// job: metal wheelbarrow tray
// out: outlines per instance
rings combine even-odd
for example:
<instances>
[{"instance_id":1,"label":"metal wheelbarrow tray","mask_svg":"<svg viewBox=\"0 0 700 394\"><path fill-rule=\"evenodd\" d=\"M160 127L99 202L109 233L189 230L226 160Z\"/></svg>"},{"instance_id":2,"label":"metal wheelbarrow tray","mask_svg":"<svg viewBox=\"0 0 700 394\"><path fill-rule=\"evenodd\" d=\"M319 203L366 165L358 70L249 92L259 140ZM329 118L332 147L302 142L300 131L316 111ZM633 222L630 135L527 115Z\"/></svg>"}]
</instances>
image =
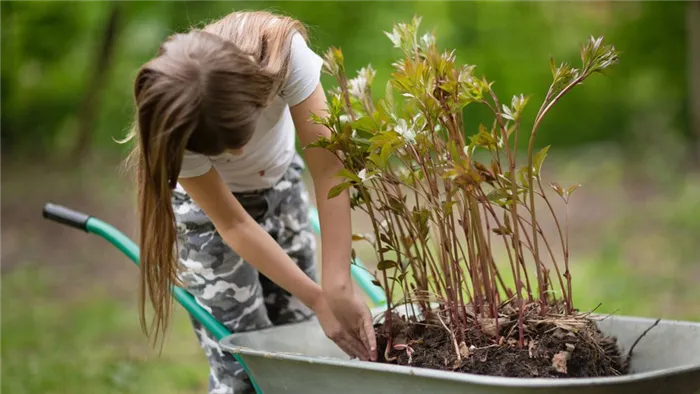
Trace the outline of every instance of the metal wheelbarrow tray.
<instances>
[{"instance_id":1,"label":"metal wheelbarrow tray","mask_svg":"<svg viewBox=\"0 0 700 394\"><path fill-rule=\"evenodd\" d=\"M685 394L700 394L700 323L663 321L647 333L635 347L631 361L631 373L625 376L598 378L539 379L509 378L477 375L350 360L336 345L326 338L319 325L314 321L298 324L276 327L260 331L230 335L221 340L222 347L242 359L263 393L364 393L517 394L531 393L596 394L650 394L654 393ZM653 324L655 320L622 316L605 318L598 323L601 330L616 337L625 352L643 332Z\"/></svg>"}]
</instances>

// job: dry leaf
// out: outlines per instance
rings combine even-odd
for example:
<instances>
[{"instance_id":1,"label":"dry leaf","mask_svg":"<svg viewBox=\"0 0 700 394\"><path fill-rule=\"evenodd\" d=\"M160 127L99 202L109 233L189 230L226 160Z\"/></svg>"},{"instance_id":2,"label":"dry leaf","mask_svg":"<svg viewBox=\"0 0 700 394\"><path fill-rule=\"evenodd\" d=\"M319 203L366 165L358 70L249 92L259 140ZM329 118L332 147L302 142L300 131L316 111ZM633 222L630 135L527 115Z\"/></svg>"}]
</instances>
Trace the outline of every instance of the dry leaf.
<instances>
[{"instance_id":1,"label":"dry leaf","mask_svg":"<svg viewBox=\"0 0 700 394\"><path fill-rule=\"evenodd\" d=\"M561 322L555 322L554 324L561 329L572 332L577 332L577 329L571 325Z\"/></svg>"},{"instance_id":2,"label":"dry leaf","mask_svg":"<svg viewBox=\"0 0 700 394\"><path fill-rule=\"evenodd\" d=\"M470 352L465 342L461 342L459 345L459 351L460 355L464 358L468 358L470 356Z\"/></svg>"},{"instance_id":3,"label":"dry leaf","mask_svg":"<svg viewBox=\"0 0 700 394\"><path fill-rule=\"evenodd\" d=\"M406 336L402 335L398 335L394 338L393 343L394 347L399 346L404 346L404 347L408 344Z\"/></svg>"},{"instance_id":4,"label":"dry leaf","mask_svg":"<svg viewBox=\"0 0 700 394\"><path fill-rule=\"evenodd\" d=\"M530 358L533 358L534 356L534 351L537 344L537 341L533 340L529 343L528 349L528 353Z\"/></svg>"},{"instance_id":5,"label":"dry leaf","mask_svg":"<svg viewBox=\"0 0 700 394\"><path fill-rule=\"evenodd\" d=\"M566 331L577 332L585 327L585 322L582 320L577 320L568 319L564 320L557 320L551 321L554 325Z\"/></svg>"},{"instance_id":6,"label":"dry leaf","mask_svg":"<svg viewBox=\"0 0 700 394\"><path fill-rule=\"evenodd\" d=\"M492 318L482 318L484 319L479 319L479 323L481 327L483 333L491 337L498 337L500 333L497 329L496 319ZM498 318L498 329L503 328L510 320L506 318Z\"/></svg>"},{"instance_id":7,"label":"dry leaf","mask_svg":"<svg viewBox=\"0 0 700 394\"><path fill-rule=\"evenodd\" d=\"M553 356L552 361L552 365L554 369L558 372L563 374L567 374L567 362L570 357L570 353L566 351L561 351Z\"/></svg>"},{"instance_id":8,"label":"dry leaf","mask_svg":"<svg viewBox=\"0 0 700 394\"><path fill-rule=\"evenodd\" d=\"M507 305L503 307L502 311L504 315L511 316L517 314L517 310L510 304L507 304Z\"/></svg>"},{"instance_id":9,"label":"dry leaf","mask_svg":"<svg viewBox=\"0 0 700 394\"><path fill-rule=\"evenodd\" d=\"M553 331L552 336L558 339L562 339L566 336L567 332L560 328L556 328L554 332Z\"/></svg>"},{"instance_id":10,"label":"dry leaf","mask_svg":"<svg viewBox=\"0 0 700 394\"><path fill-rule=\"evenodd\" d=\"M573 352L575 348L575 345L574 344L566 343L565 345L567 349L569 352Z\"/></svg>"},{"instance_id":11,"label":"dry leaf","mask_svg":"<svg viewBox=\"0 0 700 394\"><path fill-rule=\"evenodd\" d=\"M466 305L465 308L467 315L473 318L475 317L474 309L472 305Z\"/></svg>"}]
</instances>

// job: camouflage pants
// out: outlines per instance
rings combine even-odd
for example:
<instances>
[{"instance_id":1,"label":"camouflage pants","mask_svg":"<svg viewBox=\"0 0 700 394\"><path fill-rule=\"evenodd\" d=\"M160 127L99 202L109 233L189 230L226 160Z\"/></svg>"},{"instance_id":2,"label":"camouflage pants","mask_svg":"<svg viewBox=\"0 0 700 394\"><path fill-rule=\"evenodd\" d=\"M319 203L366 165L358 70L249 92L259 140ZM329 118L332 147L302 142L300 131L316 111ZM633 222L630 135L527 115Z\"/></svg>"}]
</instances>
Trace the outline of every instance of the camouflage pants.
<instances>
[{"instance_id":1,"label":"camouflage pants","mask_svg":"<svg viewBox=\"0 0 700 394\"><path fill-rule=\"evenodd\" d=\"M183 283L199 304L232 332L239 332L260 329L276 325L307 320L313 316L313 312L290 294L279 287L238 256L222 239L208 218L181 189L176 189L172 200L178 226L178 241L180 261L183 269L180 275ZM281 180L271 189L248 193L233 194L252 217L269 233L300 268L315 281L315 238L308 220L308 195L301 178L303 167L301 159L297 158ZM209 394L227 394L253 392L248 378L240 365L233 358L231 354L222 352L217 340L198 322L192 319L194 331L210 363Z\"/></svg>"}]
</instances>

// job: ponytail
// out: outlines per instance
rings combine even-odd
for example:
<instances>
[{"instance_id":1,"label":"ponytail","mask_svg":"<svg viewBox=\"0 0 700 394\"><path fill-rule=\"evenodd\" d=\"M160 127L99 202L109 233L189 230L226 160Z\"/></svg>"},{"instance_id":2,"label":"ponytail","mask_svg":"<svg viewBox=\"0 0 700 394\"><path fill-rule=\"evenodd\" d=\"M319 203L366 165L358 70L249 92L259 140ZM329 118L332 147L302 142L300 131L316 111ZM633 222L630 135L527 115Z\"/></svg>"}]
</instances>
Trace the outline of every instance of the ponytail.
<instances>
[{"instance_id":1,"label":"ponytail","mask_svg":"<svg viewBox=\"0 0 700 394\"><path fill-rule=\"evenodd\" d=\"M177 229L171 199L181 167L186 144L194 128L194 92L180 92L176 95L159 89L150 82L155 73L149 68L143 68L136 81L135 96L139 104L135 124L127 140L136 138L137 142L128 160L135 171L138 194L140 257L141 262L139 307L140 323L143 331L152 340L154 345L161 345L167 329L172 307L171 287L180 285L178 274ZM146 316L146 299L153 305L153 316L149 325Z\"/></svg>"},{"instance_id":2,"label":"ponytail","mask_svg":"<svg viewBox=\"0 0 700 394\"><path fill-rule=\"evenodd\" d=\"M141 280L139 306L141 327L147 335L152 337L155 344L164 337L167 324L169 320L172 303L172 299L169 292L170 286L177 283L177 253L176 249L177 241L175 218L170 200L171 196L171 183L167 174L167 165L162 154L150 155L143 148L138 166L139 180L138 201L140 220L140 242L141 248L140 257L142 264L140 272ZM145 305L147 296L154 308L154 313L150 332L146 322ZM149 156L156 160L148 161Z\"/></svg>"}]
</instances>

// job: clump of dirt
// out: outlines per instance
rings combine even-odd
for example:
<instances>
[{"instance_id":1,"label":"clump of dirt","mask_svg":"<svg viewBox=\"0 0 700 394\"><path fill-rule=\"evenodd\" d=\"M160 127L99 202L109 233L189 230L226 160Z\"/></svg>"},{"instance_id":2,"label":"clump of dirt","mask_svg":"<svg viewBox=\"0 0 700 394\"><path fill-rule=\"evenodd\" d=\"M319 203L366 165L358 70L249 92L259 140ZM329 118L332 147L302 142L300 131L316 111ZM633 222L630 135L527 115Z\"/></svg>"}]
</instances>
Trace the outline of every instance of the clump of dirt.
<instances>
[{"instance_id":1,"label":"clump of dirt","mask_svg":"<svg viewBox=\"0 0 700 394\"><path fill-rule=\"evenodd\" d=\"M393 314L391 329L383 324L376 325L379 362L442 370L494 376L528 378L559 378L616 376L627 373L627 360L623 356L615 338L606 336L597 328L596 322L587 315L566 316L549 313L542 316L531 310L525 319L524 340L520 344L517 323L517 312L512 308L502 308L504 313L500 314L498 320L472 316L471 323L461 336L448 331L444 318L431 318L422 320L410 319ZM389 337L395 338L390 344Z\"/></svg>"}]
</instances>

